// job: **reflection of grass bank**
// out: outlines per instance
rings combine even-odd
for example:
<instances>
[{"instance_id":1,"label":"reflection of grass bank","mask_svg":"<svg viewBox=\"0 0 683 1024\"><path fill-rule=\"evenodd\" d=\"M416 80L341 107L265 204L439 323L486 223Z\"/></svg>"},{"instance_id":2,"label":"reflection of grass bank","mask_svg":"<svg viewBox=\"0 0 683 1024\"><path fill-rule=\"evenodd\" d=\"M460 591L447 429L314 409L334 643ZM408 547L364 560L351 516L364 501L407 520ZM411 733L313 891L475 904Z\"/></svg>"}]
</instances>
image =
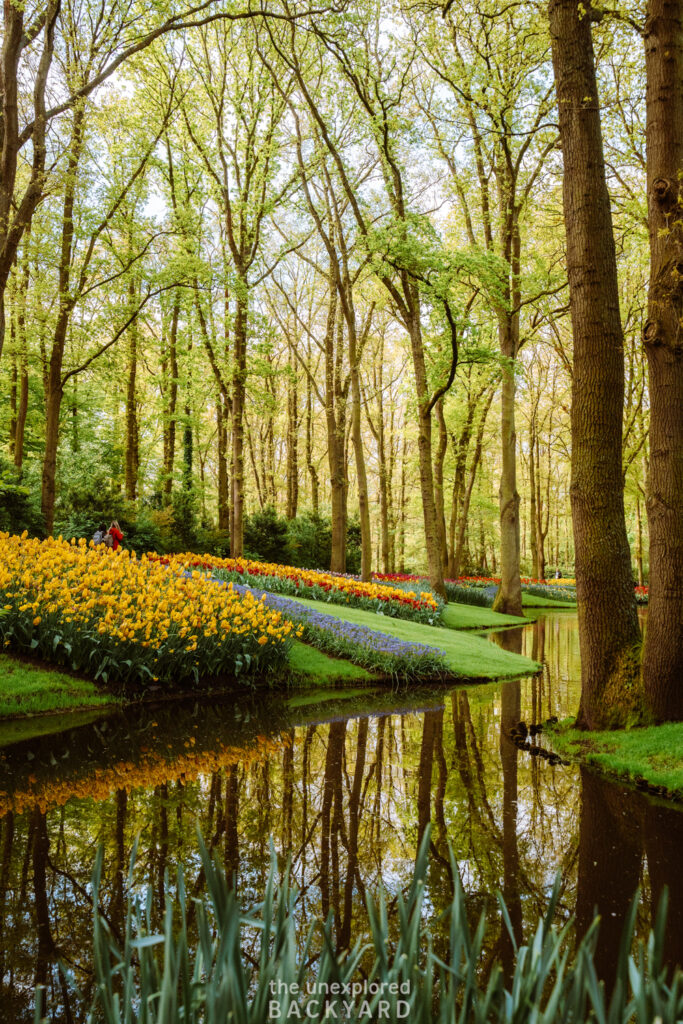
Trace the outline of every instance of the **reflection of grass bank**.
<instances>
[{"instance_id":1,"label":"reflection of grass bank","mask_svg":"<svg viewBox=\"0 0 683 1024\"><path fill-rule=\"evenodd\" d=\"M573 720L568 720L552 730L552 746L558 753L634 783L641 788L648 788L675 799L683 800L683 723L669 723L657 726L591 733L572 729Z\"/></svg>"},{"instance_id":2,"label":"reflection of grass bank","mask_svg":"<svg viewBox=\"0 0 683 1024\"><path fill-rule=\"evenodd\" d=\"M5 655L0 655L0 717L8 717L47 714L69 710L98 707L117 703L117 699L90 680L79 678L45 666Z\"/></svg>"}]
</instances>

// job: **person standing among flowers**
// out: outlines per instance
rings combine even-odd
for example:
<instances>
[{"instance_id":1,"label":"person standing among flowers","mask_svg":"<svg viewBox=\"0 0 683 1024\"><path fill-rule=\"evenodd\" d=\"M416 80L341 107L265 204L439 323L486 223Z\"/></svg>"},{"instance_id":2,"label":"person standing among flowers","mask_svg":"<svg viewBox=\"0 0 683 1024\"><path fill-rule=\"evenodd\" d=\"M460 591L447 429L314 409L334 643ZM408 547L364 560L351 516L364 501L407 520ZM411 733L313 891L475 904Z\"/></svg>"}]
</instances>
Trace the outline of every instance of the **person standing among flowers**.
<instances>
[{"instance_id":1,"label":"person standing among flowers","mask_svg":"<svg viewBox=\"0 0 683 1024\"><path fill-rule=\"evenodd\" d=\"M101 524L96 530L93 536L92 541L95 546L99 546L105 543L106 529L105 525Z\"/></svg>"},{"instance_id":2,"label":"person standing among flowers","mask_svg":"<svg viewBox=\"0 0 683 1024\"><path fill-rule=\"evenodd\" d=\"M123 534L119 526L118 521L114 520L111 524L107 534L111 539L112 542L110 546L116 551L123 540Z\"/></svg>"}]
</instances>

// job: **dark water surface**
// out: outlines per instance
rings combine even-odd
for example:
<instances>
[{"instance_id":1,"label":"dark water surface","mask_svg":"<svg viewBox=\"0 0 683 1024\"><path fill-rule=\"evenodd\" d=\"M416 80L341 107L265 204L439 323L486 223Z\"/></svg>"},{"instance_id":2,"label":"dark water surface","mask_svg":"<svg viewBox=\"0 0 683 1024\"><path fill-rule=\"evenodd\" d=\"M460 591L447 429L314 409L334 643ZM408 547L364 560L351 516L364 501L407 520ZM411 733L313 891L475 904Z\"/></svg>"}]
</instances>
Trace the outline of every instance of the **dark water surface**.
<instances>
[{"instance_id":1,"label":"dark water surface","mask_svg":"<svg viewBox=\"0 0 683 1024\"><path fill-rule=\"evenodd\" d=\"M302 935L316 915L332 913L337 944L342 949L367 931L363 897L382 881L391 895L407 886L420 837L431 823L432 837L427 909L436 917L453 892L447 844L452 846L473 922L483 907L489 911L487 950L509 969L513 950L496 903L495 890L504 892L517 941L528 941L539 914L545 912L555 876L561 874L560 920L575 915L579 932L586 928L597 905L603 918L598 956L601 973L610 978L622 923L636 887L641 887L637 929L647 932L664 885L669 887L668 958L683 962L683 811L573 766L554 765L517 748L506 734L521 718L530 723L576 712L579 687L578 638L574 612L545 613L536 623L494 638L545 663L541 676L520 681L449 689L303 692L256 701L167 705L117 714L36 740L11 743L0 753L0 1020L23 1022L32 1019L33 986L46 983L52 1020L83 1019L83 1004L61 984L56 962L66 963L89 998L92 900L90 873L99 843L105 850L101 906L115 935L123 929L129 858L136 835L140 835L134 886L152 886L157 916L174 890L176 864L183 862L189 895L202 894L203 877L197 853L196 826L235 877L244 903L258 902L263 893L272 842L281 866L289 855L301 896L299 911Z\"/></svg>"}]
</instances>

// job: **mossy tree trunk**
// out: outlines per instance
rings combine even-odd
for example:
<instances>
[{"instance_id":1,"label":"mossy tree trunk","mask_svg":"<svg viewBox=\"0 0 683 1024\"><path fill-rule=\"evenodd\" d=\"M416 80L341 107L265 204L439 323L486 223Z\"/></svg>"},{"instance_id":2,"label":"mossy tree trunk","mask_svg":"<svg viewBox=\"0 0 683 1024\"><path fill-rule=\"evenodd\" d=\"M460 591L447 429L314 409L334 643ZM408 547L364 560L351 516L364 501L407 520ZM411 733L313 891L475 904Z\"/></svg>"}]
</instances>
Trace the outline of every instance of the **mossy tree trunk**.
<instances>
[{"instance_id":1,"label":"mossy tree trunk","mask_svg":"<svg viewBox=\"0 0 683 1024\"><path fill-rule=\"evenodd\" d=\"M550 0L549 8L552 49L564 166L563 195L574 353L571 423L572 427L571 500L576 552L576 570L582 686L578 725L591 729L619 726L639 711L638 674L636 650L640 635L631 575L631 561L624 514L622 463L622 422L624 387L623 335L620 317L615 248L609 198L606 183L590 15L581 12L575 0Z\"/></svg>"}]
</instances>

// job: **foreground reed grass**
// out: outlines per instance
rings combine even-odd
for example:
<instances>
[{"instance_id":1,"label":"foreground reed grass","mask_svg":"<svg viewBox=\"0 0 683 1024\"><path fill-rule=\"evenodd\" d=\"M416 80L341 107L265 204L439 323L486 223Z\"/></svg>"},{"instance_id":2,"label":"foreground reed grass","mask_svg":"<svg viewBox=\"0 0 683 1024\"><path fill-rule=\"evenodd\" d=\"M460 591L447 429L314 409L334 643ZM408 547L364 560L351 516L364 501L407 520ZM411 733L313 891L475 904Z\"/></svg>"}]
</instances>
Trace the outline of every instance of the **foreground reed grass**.
<instances>
[{"instance_id":1,"label":"foreground reed grass","mask_svg":"<svg viewBox=\"0 0 683 1024\"><path fill-rule=\"evenodd\" d=\"M465 898L458 881L457 865L452 861L455 893L446 917L449 954L442 960L435 954L423 916L429 837L425 834L407 895L397 898L398 937L390 937L386 896L368 899L370 942L357 944L342 958L335 953L331 921L311 929L301 948L296 929L297 893L287 873L278 884L274 857L262 904L249 912L242 910L223 870L212 860L200 838L200 851L208 889L204 899L189 901L179 869L176 906L167 900L163 934L154 934L151 924L153 895L129 899L124 940L119 947L102 918L95 914L93 939L96 992L88 1024L263 1024L268 1020L348 1021L352 1024L380 1020L418 1024L567 1024L628 1024L673 1024L683 1016L683 975L666 968L662 955L666 908L664 899L648 941L632 952L636 901L623 933L614 988L609 996L597 976L594 959L599 924L597 920L572 953L571 923L559 928L552 924L559 885L528 946L515 946L512 981L506 984L499 964L483 978L485 915L472 930L468 922ZM255 934L259 936L251 967L243 956L243 942ZM94 906L98 904L102 855L100 851L93 874ZM512 933L503 899L500 909ZM43 997L38 989L36 1021ZM190 937L190 913L195 923Z\"/></svg>"}]
</instances>

